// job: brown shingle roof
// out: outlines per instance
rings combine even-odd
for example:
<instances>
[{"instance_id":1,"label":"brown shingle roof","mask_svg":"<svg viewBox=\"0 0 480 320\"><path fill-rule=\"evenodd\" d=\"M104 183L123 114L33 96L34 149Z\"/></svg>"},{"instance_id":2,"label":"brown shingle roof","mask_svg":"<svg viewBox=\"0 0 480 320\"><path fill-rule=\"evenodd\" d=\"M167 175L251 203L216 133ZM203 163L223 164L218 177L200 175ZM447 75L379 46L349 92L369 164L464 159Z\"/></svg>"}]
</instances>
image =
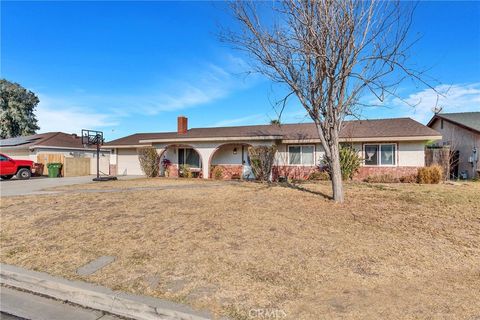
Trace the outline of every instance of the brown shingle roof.
<instances>
[{"instance_id":1,"label":"brown shingle roof","mask_svg":"<svg viewBox=\"0 0 480 320\"><path fill-rule=\"evenodd\" d=\"M150 144L149 143L140 141L162 139L185 139L208 138L248 137L271 136L277 136L282 139L289 140L318 139L318 135L314 123L299 123L295 124L269 125L240 126L234 127L194 128L188 130L186 134L179 134L175 132L151 133L139 133L111 141L105 144L106 146ZM413 137L430 136L440 136L438 132L421 124L413 119L407 118L367 120L344 121L344 125L339 136L344 139L355 138Z\"/></svg>"},{"instance_id":2,"label":"brown shingle roof","mask_svg":"<svg viewBox=\"0 0 480 320\"><path fill-rule=\"evenodd\" d=\"M44 133L27 136L18 137L0 140L0 147L17 148L49 147L61 148L78 149L86 149L82 143L82 138L74 134L69 134L61 132L47 132L49 133Z\"/></svg>"}]
</instances>

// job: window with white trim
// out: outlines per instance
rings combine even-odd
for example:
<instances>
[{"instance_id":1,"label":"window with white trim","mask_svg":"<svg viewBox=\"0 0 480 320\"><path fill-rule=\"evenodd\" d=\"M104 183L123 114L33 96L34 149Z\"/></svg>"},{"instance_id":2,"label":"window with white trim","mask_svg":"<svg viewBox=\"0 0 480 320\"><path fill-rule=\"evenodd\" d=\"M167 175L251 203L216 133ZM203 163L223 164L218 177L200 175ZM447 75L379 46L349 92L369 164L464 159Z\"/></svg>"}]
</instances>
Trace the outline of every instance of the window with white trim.
<instances>
[{"instance_id":1,"label":"window with white trim","mask_svg":"<svg viewBox=\"0 0 480 320\"><path fill-rule=\"evenodd\" d=\"M314 146L312 145L290 145L288 148L288 154L289 164L292 165L314 165Z\"/></svg>"},{"instance_id":2,"label":"window with white trim","mask_svg":"<svg viewBox=\"0 0 480 320\"><path fill-rule=\"evenodd\" d=\"M392 166L396 165L396 144L364 144L364 151L365 165L374 166Z\"/></svg>"}]
</instances>

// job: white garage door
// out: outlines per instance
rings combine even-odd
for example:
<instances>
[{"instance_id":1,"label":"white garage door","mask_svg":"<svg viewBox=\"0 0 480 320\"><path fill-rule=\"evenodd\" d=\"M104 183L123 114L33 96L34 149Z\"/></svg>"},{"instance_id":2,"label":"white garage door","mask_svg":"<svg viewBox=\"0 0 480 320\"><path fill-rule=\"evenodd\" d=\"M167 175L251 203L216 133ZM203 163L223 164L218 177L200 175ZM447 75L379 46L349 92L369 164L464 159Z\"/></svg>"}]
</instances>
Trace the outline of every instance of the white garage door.
<instances>
[{"instance_id":1,"label":"white garage door","mask_svg":"<svg viewBox=\"0 0 480 320\"><path fill-rule=\"evenodd\" d=\"M101 174L108 175L109 173L110 156L108 155L100 155L99 167L100 173ZM96 174L97 166L97 160L96 155L95 153L94 157L90 158L90 174Z\"/></svg>"},{"instance_id":2,"label":"white garage door","mask_svg":"<svg viewBox=\"0 0 480 320\"><path fill-rule=\"evenodd\" d=\"M117 162L117 175L144 175L140 167L138 156L136 149L118 149Z\"/></svg>"}]
</instances>

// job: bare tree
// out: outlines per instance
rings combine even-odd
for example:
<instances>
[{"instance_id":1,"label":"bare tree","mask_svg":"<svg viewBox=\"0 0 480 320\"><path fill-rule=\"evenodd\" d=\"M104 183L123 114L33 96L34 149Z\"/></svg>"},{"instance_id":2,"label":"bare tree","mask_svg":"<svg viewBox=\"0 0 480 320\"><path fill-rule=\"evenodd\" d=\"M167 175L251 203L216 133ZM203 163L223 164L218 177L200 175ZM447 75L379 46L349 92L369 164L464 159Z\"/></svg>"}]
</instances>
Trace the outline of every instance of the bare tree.
<instances>
[{"instance_id":1,"label":"bare tree","mask_svg":"<svg viewBox=\"0 0 480 320\"><path fill-rule=\"evenodd\" d=\"M343 202L344 197L339 157L339 135L345 116L350 115L356 116L363 105L359 101L362 94L368 92L382 101L387 94L395 94L395 86L406 77L414 78L422 82L420 74L406 67L408 45L406 39L411 22L414 6L389 1L348 0L288 0L280 2L232 2L231 7L234 17L241 25L240 31L228 30L222 33L221 39L246 52L252 57L254 71L261 73L276 82L286 84L290 91L285 100L290 96L296 96L316 125L319 136L332 172L332 184L334 201Z\"/></svg>"}]
</instances>

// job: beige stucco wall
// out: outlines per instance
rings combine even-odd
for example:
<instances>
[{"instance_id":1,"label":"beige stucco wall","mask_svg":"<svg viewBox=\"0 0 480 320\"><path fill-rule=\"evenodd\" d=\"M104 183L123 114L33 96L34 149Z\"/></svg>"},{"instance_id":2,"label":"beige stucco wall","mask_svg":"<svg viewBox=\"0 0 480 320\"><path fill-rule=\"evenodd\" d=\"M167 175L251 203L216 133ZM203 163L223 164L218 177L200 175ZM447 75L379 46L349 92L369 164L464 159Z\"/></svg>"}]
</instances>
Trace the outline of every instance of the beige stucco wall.
<instances>
[{"instance_id":1,"label":"beige stucco wall","mask_svg":"<svg viewBox=\"0 0 480 320\"><path fill-rule=\"evenodd\" d=\"M396 166L405 166L420 167L425 165L425 145L426 141L417 141L413 142L391 142L397 144L397 161ZM288 164L288 149L286 144L281 144L278 148L279 152L278 153L277 160L279 165ZM320 164L325 154L323 147L319 144L315 144L315 154L316 164ZM356 142L351 145L357 150L360 157L363 158L363 143ZM375 142L370 142L367 144L375 144Z\"/></svg>"},{"instance_id":2,"label":"beige stucco wall","mask_svg":"<svg viewBox=\"0 0 480 320\"><path fill-rule=\"evenodd\" d=\"M420 167L425 166L425 147L426 141L424 142L402 142L398 143L398 153L397 157L398 161L398 166L405 166Z\"/></svg>"},{"instance_id":3,"label":"beige stucco wall","mask_svg":"<svg viewBox=\"0 0 480 320\"><path fill-rule=\"evenodd\" d=\"M467 171L469 179L470 178L474 177L473 166L469 161L469 158L473 155L472 150L475 146L477 149L477 153L480 153L480 134L477 134L472 131L445 120L443 122L443 130L441 125L442 121L438 118L431 127L441 133L443 138L435 142L442 144L447 144L451 146L452 150L459 150L459 174L463 171ZM480 168L480 154L477 161L477 168Z\"/></svg>"},{"instance_id":4,"label":"beige stucco wall","mask_svg":"<svg viewBox=\"0 0 480 320\"><path fill-rule=\"evenodd\" d=\"M195 149L199 154L201 159L203 175L205 177L209 176L210 165L234 165L242 163L242 144L246 145L250 144L255 145L271 145L275 143L274 141L259 141L255 142L243 141L232 143L198 142L186 143L180 146L165 144L153 144L153 146L161 156L161 160L166 159L170 160L172 164L178 164L178 147L190 147ZM396 166L406 166L417 167L424 166L424 142L396 142L397 146L397 161ZM113 164L117 163L119 175L125 174L132 175L143 174L140 167L136 148L129 148L127 149L117 149L113 156L116 157L109 162ZM293 144L279 144L275 164L281 166L288 165L288 146ZM315 148L315 165L320 165L325 153L320 143L314 144ZM362 157L363 143L354 143L353 145ZM244 159L247 160L248 147L244 146ZM233 153L233 148L237 148L237 154Z\"/></svg>"},{"instance_id":5,"label":"beige stucco wall","mask_svg":"<svg viewBox=\"0 0 480 320\"><path fill-rule=\"evenodd\" d=\"M247 160L248 154L248 147L246 146L243 147L243 159L242 156L242 145L238 144L234 144L230 145L225 145L219 148L212 156L211 165L237 165L242 164L242 159ZM236 153L233 152L236 148Z\"/></svg>"}]
</instances>

